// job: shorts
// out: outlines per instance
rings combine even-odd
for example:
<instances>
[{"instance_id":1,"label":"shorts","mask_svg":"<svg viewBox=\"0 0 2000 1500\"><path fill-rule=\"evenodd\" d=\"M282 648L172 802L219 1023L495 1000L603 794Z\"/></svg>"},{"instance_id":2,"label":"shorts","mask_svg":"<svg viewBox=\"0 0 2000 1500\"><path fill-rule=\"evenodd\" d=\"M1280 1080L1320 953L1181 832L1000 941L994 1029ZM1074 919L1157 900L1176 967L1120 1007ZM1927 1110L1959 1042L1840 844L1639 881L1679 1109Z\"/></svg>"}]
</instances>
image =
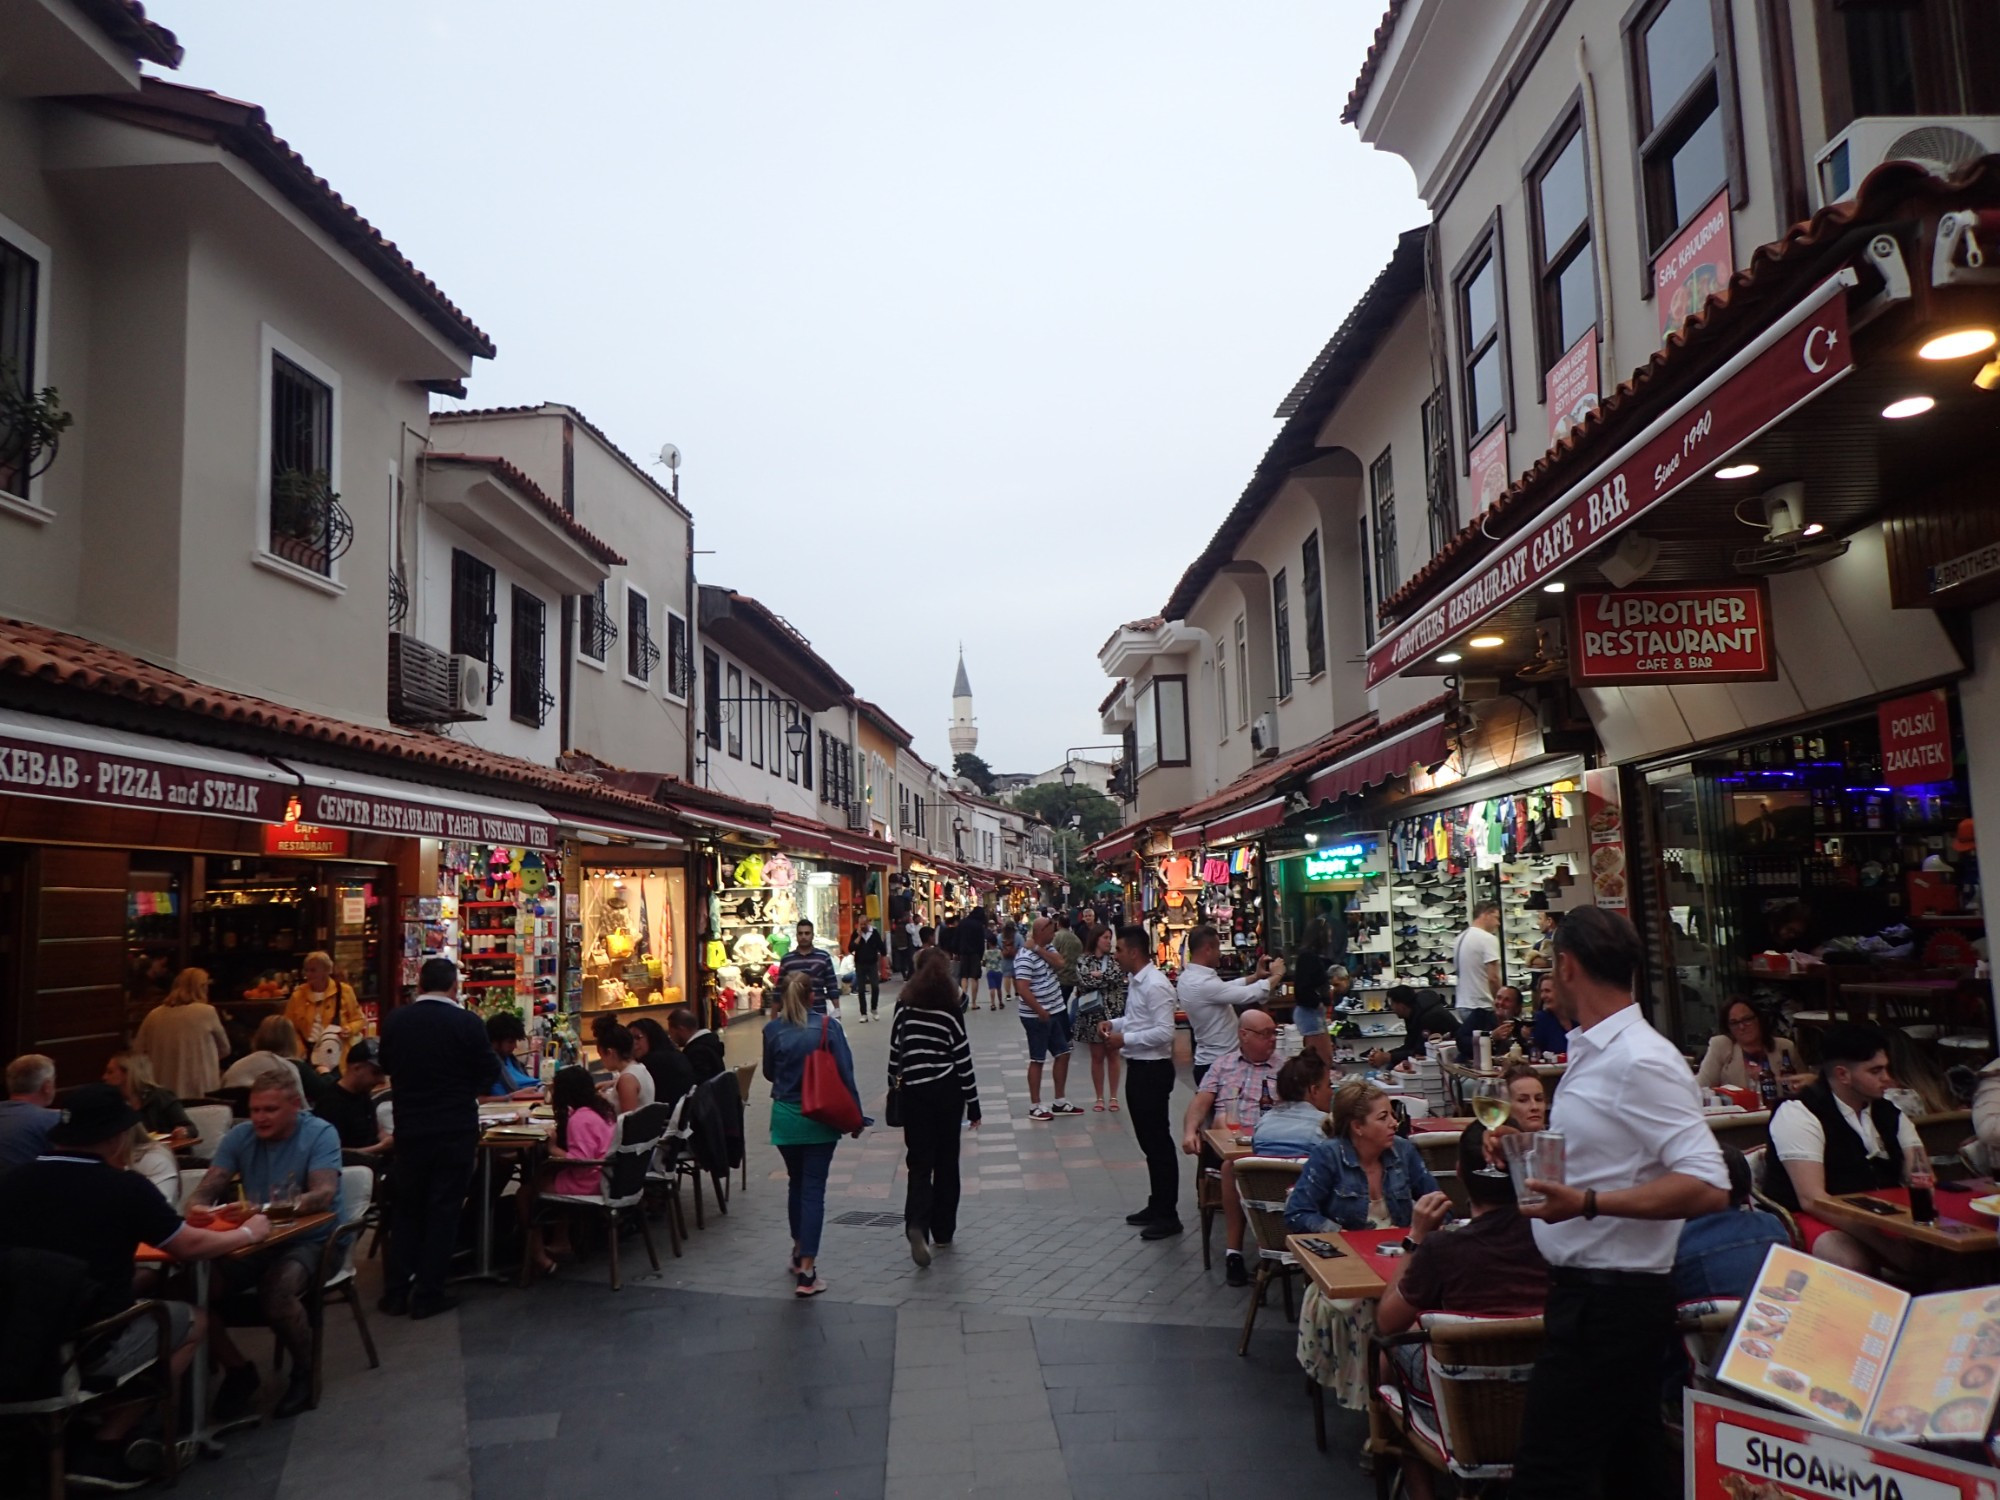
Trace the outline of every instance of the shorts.
<instances>
[{"instance_id":1,"label":"shorts","mask_svg":"<svg viewBox=\"0 0 2000 1500\"><path fill-rule=\"evenodd\" d=\"M305 1270L307 1287L318 1274L325 1244L325 1236L310 1240L291 1240L274 1249L262 1250L253 1255L228 1257L217 1261L214 1267L218 1295L240 1295L256 1290L267 1272L289 1261L298 1263Z\"/></svg>"},{"instance_id":2,"label":"shorts","mask_svg":"<svg viewBox=\"0 0 2000 1500\"><path fill-rule=\"evenodd\" d=\"M157 1327L149 1315L128 1324L88 1363L85 1373L100 1380L119 1380L136 1373L157 1356ZM162 1301L170 1319L169 1352L186 1342L192 1327L194 1310L190 1304L174 1301Z\"/></svg>"},{"instance_id":3,"label":"shorts","mask_svg":"<svg viewBox=\"0 0 2000 1500\"><path fill-rule=\"evenodd\" d=\"M983 971L982 961L977 959L960 959L957 966L957 976L961 981L966 980L978 981Z\"/></svg>"},{"instance_id":4,"label":"shorts","mask_svg":"<svg viewBox=\"0 0 2000 1500\"><path fill-rule=\"evenodd\" d=\"M1056 1009L1045 1019L1029 1016L1020 1017L1026 1033L1031 1062L1042 1063L1048 1056L1063 1057L1072 1051L1070 1020L1065 1010Z\"/></svg>"},{"instance_id":5,"label":"shorts","mask_svg":"<svg viewBox=\"0 0 2000 1500\"><path fill-rule=\"evenodd\" d=\"M1293 1011L1293 1021L1302 1036L1325 1035L1328 1029L1324 1010L1320 1008L1307 1008L1299 1005Z\"/></svg>"},{"instance_id":6,"label":"shorts","mask_svg":"<svg viewBox=\"0 0 2000 1500\"><path fill-rule=\"evenodd\" d=\"M1001 973L998 969L987 971L985 977L988 990L996 994L1001 990Z\"/></svg>"}]
</instances>

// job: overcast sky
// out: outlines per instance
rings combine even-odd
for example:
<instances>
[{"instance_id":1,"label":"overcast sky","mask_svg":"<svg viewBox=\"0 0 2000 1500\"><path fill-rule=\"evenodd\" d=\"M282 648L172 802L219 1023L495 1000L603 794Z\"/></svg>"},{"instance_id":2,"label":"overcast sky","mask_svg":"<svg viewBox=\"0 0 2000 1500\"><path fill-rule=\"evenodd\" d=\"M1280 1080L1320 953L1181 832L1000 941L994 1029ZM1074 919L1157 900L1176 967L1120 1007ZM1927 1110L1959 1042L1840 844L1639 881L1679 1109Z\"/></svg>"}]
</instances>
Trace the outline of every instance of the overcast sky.
<instances>
[{"instance_id":1,"label":"overcast sky","mask_svg":"<svg viewBox=\"0 0 2000 1500\"><path fill-rule=\"evenodd\" d=\"M637 457L679 444L704 580L754 593L800 628L839 671L915 733L919 751L942 765L955 651L963 640L986 758L999 769L1044 770L1071 745L1100 743L1098 645L1120 621L1152 614L1238 494L1277 427L1270 414L1408 228L1424 219L1403 163L1368 151L1337 117L1381 9L1379 0L1017 0L981 7L944 0L569 0L343 0L335 7L228 0L157 0L147 8L187 46L179 80L264 104L277 131L495 338L500 356L474 369L472 405L567 400Z\"/></svg>"}]
</instances>

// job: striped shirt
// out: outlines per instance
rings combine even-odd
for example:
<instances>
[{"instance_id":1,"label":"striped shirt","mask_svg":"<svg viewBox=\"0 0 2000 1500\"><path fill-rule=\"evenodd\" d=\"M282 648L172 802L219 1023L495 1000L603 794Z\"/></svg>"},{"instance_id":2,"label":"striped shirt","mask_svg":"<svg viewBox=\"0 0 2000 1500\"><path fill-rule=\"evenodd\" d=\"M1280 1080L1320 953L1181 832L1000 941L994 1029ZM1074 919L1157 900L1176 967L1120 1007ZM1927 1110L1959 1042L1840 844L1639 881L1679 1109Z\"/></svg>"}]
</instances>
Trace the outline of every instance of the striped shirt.
<instances>
[{"instance_id":1,"label":"striped shirt","mask_svg":"<svg viewBox=\"0 0 2000 1500\"><path fill-rule=\"evenodd\" d=\"M1032 990L1036 1000L1050 1016L1066 1009L1056 973L1036 952L1024 945L1014 957L1013 964L1017 998L1023 985ZM1024 1019L1037 1019L1026 998L1018 998L1018 1014Z\"/></svg>"},{"instance_id":2,"label":"striped shirt","mask_svg":"<svg viewBox=\"0 0 2000 1500\"><path fill-rule=\"evenodd\" d=\"M826 951L817 948L803 949L795 947L784 956L779 965L778 987L781 993L793 973L804 972L812 984L813 1007L822 1008L838 1003L840 994L840 983L832 959Z\"/></svg>"},{"instance_id":3,"label":"striped shirt","mask_svg":"<svg viewBox=\"0 0 2000 1500\"><path fill-rule=\"evenodd\" d=\"M980 1120L980 1108L967 1035L961 1018L953 1012L900 1004L893 1015L887 1071L892 1084L900 1078L902 1084L915 1087L958 1076L969 1120Z\"/></svg>"}]
</instances>

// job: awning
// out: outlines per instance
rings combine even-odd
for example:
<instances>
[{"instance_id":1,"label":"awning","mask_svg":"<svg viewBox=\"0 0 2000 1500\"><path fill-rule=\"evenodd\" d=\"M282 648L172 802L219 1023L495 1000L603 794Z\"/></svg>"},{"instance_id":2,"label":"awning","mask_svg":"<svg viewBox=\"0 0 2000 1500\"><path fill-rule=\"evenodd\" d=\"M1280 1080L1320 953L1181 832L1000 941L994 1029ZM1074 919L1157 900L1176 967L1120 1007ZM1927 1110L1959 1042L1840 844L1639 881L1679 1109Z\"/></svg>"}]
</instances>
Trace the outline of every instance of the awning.
<instances>
[{"instance_id":1,"label":"awning","mask_svg":"<svg viewBox=\"0 0 2000 1500\"><path fill-rule=\"evenodd\" d=\"M150 811L275 823L283 822L295 779L268 760L149 736L9 710L0 710L0 793Z\"/></svg>"},{"instance_id":2,"label":"awning","mask_svg":"<svg viewBox=\"0 0 2000 1500\"><path fill-rule=\"evenodd\" d=\"M1330 802L1408 771L1415 764L1431 765L1444 760L1449 753L1449 735L1446 717L1441 714L1425 719L1378 744L1359 749L1315 773L1307 783L1307 798L1314 803Z\"/></svg>"},{"instance_id":3,"label":"awning","mask_svg":"<svg viewBox=\"0 0 2000 1500\"><path fill-rule=\"evenodd\" d=\"M556 841L556 820L540 807L450 789L291 761L279 761L303 780L297 793L302 807L298 821L317 826L393 835L425 837L553 851Z\"/></svg>"},{"instance_id":4,"label":"awning","mask_svg":"<svg viewBox=\"0 0 2000 1500\"><path fill-rule=\"evenodd\" d=\"M728 833L752 836L767 842L774 841L778 834L772 825L757 823L704 809L691 807L677 803L667 803L668 808L677 816L692 824Z\"/></svg>"},{"instance_id":5,"label":"awning","mask_svg":"<svg viewBox=\"0 0 2000 1500\"><path fill-rule=\"evenodd\" d=\"M897 852L893 847L871 843L865 843L855 838L844 838L834 835L829 838L838 858L867 866L886 867L892 866L897 861Z\"/></svg>"},{"instance_id":6,"label":"awning","mask_svg":"<svg viewBox=\"0 0 2000 1500\"><path fill-rule=\"evenodd\" d=\"M678 849L686 847L685 840L665 830L580 818L560 813L549 813L550 817L557 822L559 833L564 837L591 844L617 844L656 849Z\"/></svg>"},{"instance_id":7,"label":"awning","mask_svg":"<svg viewBox=\"0 0 2000 1500\"><path fill-rule=\"evenodd\" d=\"M1212 842L1260 831L1277 826L1285 819L1287 801L1286 797L1276 797L1253 805L1241 811L1225 815L1206 824L1203 830L1205 840Z\"/></svg>"},{"instance_id":8,"label":"awning","mask_svg":"<svg viewBox=\"0 0 2000 1500\"><path fill-rule=\"evenodd\" d=\"M1101 862L1109 862L1117 860L1131 853L1143 828L1132 827L1119 830L1097 841L1084 850L1085 857Z\"/></svg>"},{"instance_id":9,"label":"awning","mask_svg":"<svg viewBox=\"0 0 2000 1500\"><path fill-rule=\"evenodd\" d=\"M1171 848L1177 851L1201 848L1203 829L1200 824L1189 824L1174 828L1170 835Z\"/></svg>"}]
</instances>

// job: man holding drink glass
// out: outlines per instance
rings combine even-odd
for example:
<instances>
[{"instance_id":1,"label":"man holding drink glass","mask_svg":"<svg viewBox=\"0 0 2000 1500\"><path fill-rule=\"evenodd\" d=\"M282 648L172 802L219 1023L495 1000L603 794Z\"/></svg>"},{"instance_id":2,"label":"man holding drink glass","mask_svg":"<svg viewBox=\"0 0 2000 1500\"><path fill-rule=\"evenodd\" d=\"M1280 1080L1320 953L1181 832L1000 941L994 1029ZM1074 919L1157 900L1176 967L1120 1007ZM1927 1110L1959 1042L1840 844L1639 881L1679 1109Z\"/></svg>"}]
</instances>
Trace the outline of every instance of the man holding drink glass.
<instances>
[{"instance_id":1,"label":"man holding drink glass","mask_svg":"<svg viewBox=\"0 0 2000 1500\"><path fill-rule=\"evenodd\" d=\"M1671 1271L1682 1221L1727 1207L1729 1181L1723 1155L1704 1119L1692 1074L1680 1053L1645 1022L1632 993L1642 947L1636 930L1621 916L1589 906L1567 913L1552 938L1554 1004L1568 1026L1569 1066L1554 1102L1550 1130L1535 1138L1534 1165L1556 1180L1529 1176L1520 1206L1551 1269L1545 1343L1531 1382L1511 1493L1521 1500L1604 1494L1668 1497L1675 1493L1659 1403L1659 1353L1672 1336L1675 1300ZM1488 1135L1488 1155L1498 1163L1517 1132L1504 1125Z\"/></svg>"}]
</instances>

